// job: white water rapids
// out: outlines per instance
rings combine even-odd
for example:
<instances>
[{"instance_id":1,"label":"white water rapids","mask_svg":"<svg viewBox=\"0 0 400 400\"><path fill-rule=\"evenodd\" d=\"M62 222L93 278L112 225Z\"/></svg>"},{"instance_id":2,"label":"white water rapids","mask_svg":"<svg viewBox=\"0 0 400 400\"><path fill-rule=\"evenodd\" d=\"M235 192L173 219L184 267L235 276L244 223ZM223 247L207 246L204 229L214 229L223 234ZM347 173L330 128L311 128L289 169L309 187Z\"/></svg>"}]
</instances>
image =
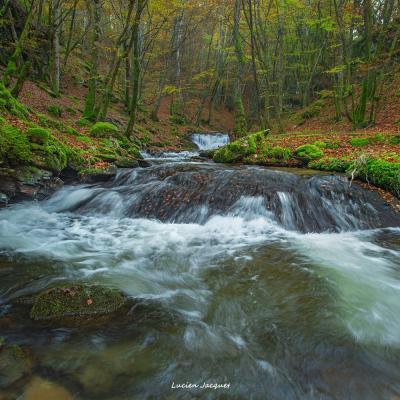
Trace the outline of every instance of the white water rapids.
<instances>
[{"instance_id":1,"label":"white water rapids","mask_svg":"<svg viewBox=\"0 0 400 400\"><path fill-rule=\"evenodd\" d=\"M111 398L111 393L120 393L120 398L161 398L172 382L232 382L232 388L226 398L245 398L308 399L368 399L387 398L399 392L400 318L400 228L395 224L390 228L351 229L361 211L356 199L350 208L344 196L323 193L321 204L327 202L332 215L322 214L327 221L346 228L339 232L331 231L301 233L296 227L317 215L303 209L302 191L317 187L324 178L299 177L288 173L220 167L209 164L196 168L193 162L182 162L164 160L165 165L123 172L111 184L67 186L45 202L17 204L0 211L0 256L17 264L11 273L0 271L0 302L5 305L14 299L62 282L89 282L117 288L133 297L158 302L179 315L181 320L177 329L164 328L160 320L141 324L142 336L118 338L123 332L84 334L78 341L69 330L55 330L41 348L38 342L41 333L34 337L32 346L38 346L43 368L55 368L61 376L74 376L86 366L104 368L112 383L100 396L88 391L82 398ZM214 179L223 179L239 174L259 174L259 181L271 185L274 178L281 188L266 201L263 195L242 193L237 199L223 192L220 198L234 202L225 211L211 212L211 204L195 203L195 195L186 199L194 179L210 188ZM179 198L185 206L169 219L144 217L154 198L165 195L171 209L177 206L172 193L164 190L180 189ZM376 211L372 204L363 203L370 222L374 224ZM199 392L170 392L171 398L186 398ZM301 192L298 196L284 189L290 180ZM218 392L201 393L199 398L220 398ZM175 222L179 212L186 218L192 222ZM175 163L180 172L170 175ZM99 368L97 375L107 380Z\"/></svg>"}]
</instances>

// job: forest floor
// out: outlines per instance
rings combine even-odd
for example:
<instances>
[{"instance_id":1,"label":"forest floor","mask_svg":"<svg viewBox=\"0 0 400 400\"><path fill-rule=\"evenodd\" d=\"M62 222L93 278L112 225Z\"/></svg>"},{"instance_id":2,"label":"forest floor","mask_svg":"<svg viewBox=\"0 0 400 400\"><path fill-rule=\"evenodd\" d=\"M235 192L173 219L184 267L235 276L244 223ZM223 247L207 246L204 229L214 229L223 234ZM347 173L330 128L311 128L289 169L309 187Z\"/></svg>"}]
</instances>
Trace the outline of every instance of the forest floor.
<instances>
[{"instance_id":1,"label":"forest floor","mask_svg":"<svg viewBox=\"0 0 400 400\"><path fill-rule=\"evenodd\" d=\"M390 176L371 179L366 175L363 180L388 190L396 196L400 196L400 94L396 86L389 82L383 91L377 120L375 126L364 129L353 130L346 118L339 122L334 121L335 110L332 102L328 99L308 116L310 108L293 112L285 118L285 134L278 134L274 128L253 153L249 153L239 161L247 163L270 166L307 167L313 169L340 172L348 171L357 160L376 160L379 164L371 166L370 177L377 170L387 170ZM61 143L78 152L80 157L87 160L85 168L97 171L106 168L119 157L132 157L128 152L115 155L114 144L106 140L94 137L90 132L90 126L80 123L85 101L86 88L66 76L62 83L62 95L54 98L48 90L31 81L26 81L19 98L20 102L30 109L29 116L25 120L11 114L2 115L6 124L18 128L23 135L31 125L49 128L53 136ZM187 122L177 123L170 115L170 106L166 98L161 103L158 122L150 119L151 101L141 106L134 132L134 141L138 147L150 152L188 150L194 148L188 133L195 132L232 132L234 123L233 114L225 109L214 111L213 126L196 126ZM122 103L112 102L107 121L116 125L122 133L126 125L127 116ZM310 145L318 148L319 153L306 163L297 154L299 146ZM186 104L186 121L194 120L198 105L195 100ZM233 162L221 156L221 162Z\"/></svg>"}]
</instances>

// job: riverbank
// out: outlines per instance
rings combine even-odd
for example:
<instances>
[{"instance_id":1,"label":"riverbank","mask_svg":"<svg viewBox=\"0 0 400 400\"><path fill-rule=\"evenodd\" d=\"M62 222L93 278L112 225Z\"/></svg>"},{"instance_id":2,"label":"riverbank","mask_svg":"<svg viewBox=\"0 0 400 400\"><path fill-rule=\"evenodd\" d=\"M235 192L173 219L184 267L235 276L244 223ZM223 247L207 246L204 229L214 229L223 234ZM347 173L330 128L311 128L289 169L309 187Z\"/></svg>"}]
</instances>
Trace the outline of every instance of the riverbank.
<instances>
[{"instance_id":1,"label":"riverbank","mask_svg":"<svg viewBox=\"0 0 400 400\"><path fill-rule=\"evenodd\" d=\"M345 173L352 179L358 179L366 183L384 190L399 198L400 194L400 134L375 134L363 132L350 132L336 135L312 133L292 133L281 135L273 135L267 131L253 134L233 142L221 148L210 154L215 162L224 163L240 163L273 167L290 167L305 168L322 171Z\"/></svg>"}]
</instances>

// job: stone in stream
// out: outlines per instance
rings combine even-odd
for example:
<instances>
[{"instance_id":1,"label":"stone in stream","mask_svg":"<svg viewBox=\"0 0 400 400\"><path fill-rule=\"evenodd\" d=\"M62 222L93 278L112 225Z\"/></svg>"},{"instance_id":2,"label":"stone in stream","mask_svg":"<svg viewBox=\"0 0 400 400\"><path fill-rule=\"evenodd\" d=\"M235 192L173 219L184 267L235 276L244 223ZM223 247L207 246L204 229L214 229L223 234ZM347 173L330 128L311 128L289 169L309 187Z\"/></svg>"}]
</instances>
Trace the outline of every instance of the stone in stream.
<instances>
[{"instance_id":1,"label":"stone in stream","mask_svg":"<svg viewBox=\"0 0 400 400\"><path fill-rule=\"evenodd\" d=\"M73 400L74 397L63 387L56 383L43 379L39 377L34 377L28 384L22 397L23 400Z\"/></svg>"},{"instance_id":2,"label":"stone in stream","mask_svg":"<svg viewBox=\"0 0 400 400\"><path fill-rule=\"evenodd\" d=\"M13 345L7 344L0 337L0 389L5 389L21 379L25 376L29 374L32 368L32 362L29 357L27 353L17 345Z\"/></svg>"},{"instance_id":3,"label":"stone in stream","mask_svg":"<svg viewBox=\"0 0 400 400\"><path fill-rule=\"evenodd\" d=\"M54 320L62 319L67 317L80 318L91 318L111 314L121 308L125 303L126 298L123 294L115 290L98 286L91 286L79 285L70 287L57 287L49 289L39 294L35 299L30 314L31 318L37 321Z\"/></svg>"}]
</instances>

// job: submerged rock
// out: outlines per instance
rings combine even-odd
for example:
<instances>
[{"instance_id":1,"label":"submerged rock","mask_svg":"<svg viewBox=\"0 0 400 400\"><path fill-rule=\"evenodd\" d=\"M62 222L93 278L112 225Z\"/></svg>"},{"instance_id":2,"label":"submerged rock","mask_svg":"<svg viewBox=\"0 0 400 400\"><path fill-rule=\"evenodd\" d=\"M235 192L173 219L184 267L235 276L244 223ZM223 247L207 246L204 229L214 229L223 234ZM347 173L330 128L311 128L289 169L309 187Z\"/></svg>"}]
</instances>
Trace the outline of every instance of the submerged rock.
<instances>
[{"instance_id":1,"label":"submerged rock","mask_svg":"<svg viewBox=\"0 0 400 400\"><path fill-rule=\"evenodd\" d=\"M23 400L73 400L74 397L63 387L53 382L43 379L39 377L34 377L27 386L23 396L22 397Z\"/></svg>"},{"instance_id":2,"label":"submerged rock","mask_svg":"<svg viewBox=\"0 0 400 400\"><path fill-rule=\"evenodd\" d=\"M6 344L3 340L0 344L0 389L5 389L25 376L31 371L32 366L32 362L28 356L19 346Z\"/></svg>"},{"instance_id":3,"label":"submerged rock","mask_svg":"<svg viewBox=\"0 0 400 400\"><path fill-rule=\"evenodd\" d=\"M55 320L67 317L95 317L110 314L122 307L125 302L125 296L118 291L100 286L87 286L82 285L70 287L56 287L43 292L36 297L30 313L31 318L37 321L44 320Z\"/></svg>"}]
</instances>

